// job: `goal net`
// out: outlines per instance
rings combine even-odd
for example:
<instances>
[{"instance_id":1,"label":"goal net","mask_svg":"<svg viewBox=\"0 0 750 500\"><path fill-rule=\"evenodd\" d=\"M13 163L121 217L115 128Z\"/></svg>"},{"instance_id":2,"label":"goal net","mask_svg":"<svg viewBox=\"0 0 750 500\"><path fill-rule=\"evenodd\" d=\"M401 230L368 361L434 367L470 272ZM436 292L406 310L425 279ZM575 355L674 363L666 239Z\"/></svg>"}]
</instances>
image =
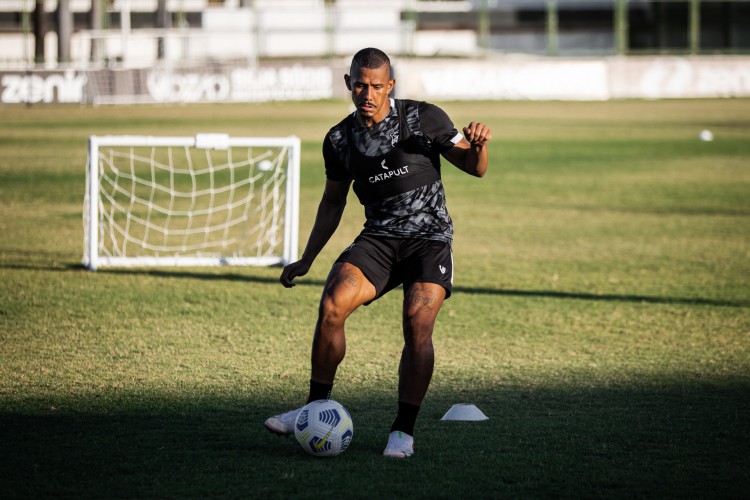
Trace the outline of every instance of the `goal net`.
<instances>
[{"instance_id":1,"label":"goal net","mask_svg":"<svg viewBox=\"0 0 750 500\"><path fill-rule=\"evenodd\" d=\"M297 137L277 138L237 138L222 134L199 134L194 137L90 136L84 207L84 265L91 270L106 266L202 266L235 265L266 266L289 263L297 258L300 141Z\"/></svg>"}]
</instances>

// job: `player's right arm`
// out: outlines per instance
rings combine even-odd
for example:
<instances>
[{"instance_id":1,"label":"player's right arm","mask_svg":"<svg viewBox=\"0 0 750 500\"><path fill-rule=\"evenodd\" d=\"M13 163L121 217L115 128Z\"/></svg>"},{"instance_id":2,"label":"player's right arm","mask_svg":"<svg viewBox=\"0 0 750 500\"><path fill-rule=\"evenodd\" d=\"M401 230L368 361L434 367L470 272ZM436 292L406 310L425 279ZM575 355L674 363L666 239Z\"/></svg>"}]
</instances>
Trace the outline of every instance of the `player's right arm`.
<instances>
[{"instance_id":1,"label":"player's right arm","mask_svg":"<svg viewBox=\"0 0 750 500\"><path fill-rule=\"evenodd\" d=\"M286 266L282 272L280 279L281 284L288 288L293 287L295 278L306 274L317 256L324 247L339 225L346 205L348 193L352 180L338 181L327 179L311 233L302 256L299 260Z\"/></svg>"}]
</instances>

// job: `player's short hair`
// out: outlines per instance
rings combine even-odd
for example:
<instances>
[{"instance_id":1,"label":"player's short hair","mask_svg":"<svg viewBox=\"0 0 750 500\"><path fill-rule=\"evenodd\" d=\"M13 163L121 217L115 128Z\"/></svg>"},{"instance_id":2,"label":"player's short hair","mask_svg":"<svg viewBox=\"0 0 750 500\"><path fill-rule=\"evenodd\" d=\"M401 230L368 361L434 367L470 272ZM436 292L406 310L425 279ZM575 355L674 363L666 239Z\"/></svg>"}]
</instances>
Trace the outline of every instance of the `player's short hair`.
<instances>
[{"instance_id":1,"label":"player's short hair","mask_svg":"<svg viewBox=\"0 0 750 500\"><path fill-rule=\"evenodd\" d=\"M352 60L351 66L351 70L355 65L360 68L377 69L387 64L390 69L390 59L384 52L379 49L370 47L362 49L355 54Z\"/></svg>"}]
</instances>

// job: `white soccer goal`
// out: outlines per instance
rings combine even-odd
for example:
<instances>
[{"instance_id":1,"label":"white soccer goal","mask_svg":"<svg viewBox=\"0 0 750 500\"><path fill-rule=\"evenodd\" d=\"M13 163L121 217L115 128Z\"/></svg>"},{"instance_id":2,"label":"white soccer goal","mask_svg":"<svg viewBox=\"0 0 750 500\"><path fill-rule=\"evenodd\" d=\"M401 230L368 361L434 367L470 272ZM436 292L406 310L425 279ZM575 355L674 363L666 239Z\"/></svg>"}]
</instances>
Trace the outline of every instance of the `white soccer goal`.
<instances>
[{"instance_id":1,"label":"white soccer goal","mask_svg":"<svg viewBox=\"0 0 750 500\"><path fill-rule=\"evenodd\" d=\"M84 265L91 270L106 266L207 266L230 265L267 266L292 262L297 259L300 141L297 137L275 138L242 138L219 134L199 134L194 137L114 136L90 136L89 143L84 210Z\"/></svg>"}]
</instances>

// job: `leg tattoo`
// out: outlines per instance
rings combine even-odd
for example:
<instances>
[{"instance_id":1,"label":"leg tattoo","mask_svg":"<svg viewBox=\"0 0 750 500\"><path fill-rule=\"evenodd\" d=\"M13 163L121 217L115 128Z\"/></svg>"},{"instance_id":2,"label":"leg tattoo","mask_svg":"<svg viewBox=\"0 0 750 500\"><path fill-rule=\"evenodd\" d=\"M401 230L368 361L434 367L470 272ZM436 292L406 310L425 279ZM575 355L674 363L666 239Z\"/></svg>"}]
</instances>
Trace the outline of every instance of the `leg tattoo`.
<instances>
[{"instance_id":1,"label":"leg tattoo","mask_svg":"<svg viewBox=\"0 0 750 500\"><path fill-rule=\"evenodd\" d=\"M423 288L416 288L412 289L408 298L408 302L419 310L428 311L432 310L437 301L437 297L435 293Z\"/></svg>"}]
</instances>

